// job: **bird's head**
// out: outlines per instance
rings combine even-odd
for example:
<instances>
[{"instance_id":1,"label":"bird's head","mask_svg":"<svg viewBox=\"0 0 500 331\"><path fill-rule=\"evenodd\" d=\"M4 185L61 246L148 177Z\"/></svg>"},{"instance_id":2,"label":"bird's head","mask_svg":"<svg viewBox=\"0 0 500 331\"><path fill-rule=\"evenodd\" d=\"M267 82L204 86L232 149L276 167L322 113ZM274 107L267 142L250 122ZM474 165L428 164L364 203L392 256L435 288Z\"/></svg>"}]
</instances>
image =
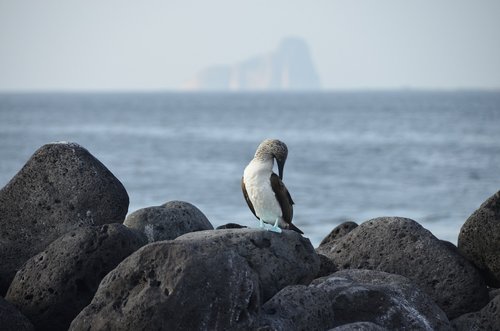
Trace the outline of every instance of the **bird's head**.
<instances>
[{"instance_id":1,"label":"bird's head","mask_svg":"<svg viewBox=\"0 0 500 331\"><path fill-rule=\"evenodd\" d=\"M284 167L287 157L288 151L287 147L285 143L279 140L275 139L265 139L259 146L255 154L255 158L266 160L270 159L275 158L278 166L279 175L280 179L283 179L283 175Z\"/></svg>"}]
</instances>

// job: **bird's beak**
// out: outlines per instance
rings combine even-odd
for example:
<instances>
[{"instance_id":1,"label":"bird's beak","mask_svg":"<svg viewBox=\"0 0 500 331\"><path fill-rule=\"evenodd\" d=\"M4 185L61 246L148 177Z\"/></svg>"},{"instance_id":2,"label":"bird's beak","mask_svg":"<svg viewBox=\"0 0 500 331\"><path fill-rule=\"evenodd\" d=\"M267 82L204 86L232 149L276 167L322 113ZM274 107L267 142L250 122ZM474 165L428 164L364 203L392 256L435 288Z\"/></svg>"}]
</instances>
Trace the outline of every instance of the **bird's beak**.
<instances>
[{"instance_id":1,"label":"bird's beak","mask_svg":"<svg viewBox=\"0 0 500 331\"><path fill-rule=\"evenodd\" d=\"M284 163L286 163L282 160L277 159L277 162L279 174L279 177L282 181L283 179Z\"/></svg>"}]
</instances>

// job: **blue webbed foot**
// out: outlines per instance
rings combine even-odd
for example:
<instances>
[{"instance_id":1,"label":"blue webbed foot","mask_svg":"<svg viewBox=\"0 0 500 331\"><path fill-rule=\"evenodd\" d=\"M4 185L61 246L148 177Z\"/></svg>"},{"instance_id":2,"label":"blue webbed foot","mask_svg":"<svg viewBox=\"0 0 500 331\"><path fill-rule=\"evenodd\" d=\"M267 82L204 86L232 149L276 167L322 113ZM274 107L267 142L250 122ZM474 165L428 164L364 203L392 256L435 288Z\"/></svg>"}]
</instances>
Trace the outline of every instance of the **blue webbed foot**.
<instances>
[{"instance_id":1,"label":"blue webbed foot","mask_svg":"<svg viewBox=\"0 0 500 331\"><path fill-rule=\"evenodd\" d=\"M265 229L265 225L263 221L261 219L260 222L259 226L261 229Z\"/></svg>"},{"instance_id":2,"label":"blue webbed foot","mask_svg":"<svg viewBox=\"0 0 500 331\"><path fill-rule=\"evenodd\" d=\"M281 227L280 229L278 225L279 224L279 220L281 219L277 218L274 224L275 225L268 230L274 232L278 233L282 233Z\"/></svg>"},{"instance_id":3,"label":"blue webbed foot","mask_svg":"<svg viewBox=\"0 0 500 331\"><path fill-rule=\"evenodd\" d=\"M269 232L270 231L277 233L282 233L282 229L276 226L273 226L269 228Z\"/></svg>"},{"instance_id":4,"label":"blue webbed foot","mask_svg":"<svg viewBox=\"0 0 500 331\"><path fill-rule=\"evenodd\" d=\"M277 233L281 233L282 231L282 229L277 226L277 221L276 223L273 227L272 225L262 222L264 221L260 220L259 227L260 228L264 230L273 232Z\"/></svg>"}]
</instances>

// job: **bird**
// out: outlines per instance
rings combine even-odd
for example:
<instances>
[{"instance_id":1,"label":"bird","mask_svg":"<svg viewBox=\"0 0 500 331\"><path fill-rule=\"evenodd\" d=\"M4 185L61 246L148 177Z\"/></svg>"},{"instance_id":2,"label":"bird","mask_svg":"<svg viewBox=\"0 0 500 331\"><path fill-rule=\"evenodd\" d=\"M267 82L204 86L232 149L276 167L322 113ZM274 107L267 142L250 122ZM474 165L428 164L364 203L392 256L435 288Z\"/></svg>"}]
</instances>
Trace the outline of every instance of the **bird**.
<instances>
[{"instance_id":1,"label":"bird","mask_svg":"<svg viewBox=\"0 0 500 331\"><path fill-rule=\"evenodd\" d=\"M245 168L241 182L242 191L249 208L255 216L260 222L260 227L274 232L281 233L283 229L288 229L303 234L303 232L292 223L294 202L283 181L283 172L288 153L287 145L283 142L277 139L265 139L258 147L253 158ZM274 160L275 158L278 168L278 175L273 172ZM271 227L266 227L265 223L273 226Z\"/></svg>"}]
</instances>

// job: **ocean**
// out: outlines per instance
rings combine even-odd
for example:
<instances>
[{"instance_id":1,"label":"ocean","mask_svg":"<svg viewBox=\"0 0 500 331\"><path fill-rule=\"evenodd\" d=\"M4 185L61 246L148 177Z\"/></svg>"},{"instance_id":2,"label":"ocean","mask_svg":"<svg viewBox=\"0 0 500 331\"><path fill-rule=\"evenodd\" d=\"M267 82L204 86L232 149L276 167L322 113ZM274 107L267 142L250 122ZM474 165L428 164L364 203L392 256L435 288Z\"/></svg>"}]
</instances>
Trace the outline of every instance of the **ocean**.
<instances>
[{"instance_id":1,"label":"ocean","mask_svg":"<svg viewBox=\"0 0 500 331\"><path fill-rule=\"evenodd\" d=\"M486 199L500 189L500 92L458 91L439 92L425 91L375 91L367 92L231 93L0 93L0 188L6 184L41 145L56 141L72 141L82 145L104 164L123 183L130 197L129 213L141 208L158 205L171 200L187 201L198 207L215 226L231 222L257 228L258 223L248 208L241 193L240 182L243 170L252 157L258 144L265 138L277 138L288 144L289 154L284 173L284 180L295 202L294 222L316 246L337 225L348 220L360 223L379 216L399 216L414 219L439 238L456 243L461 226L472 212Z\"/></svg>"}]
</instances>

